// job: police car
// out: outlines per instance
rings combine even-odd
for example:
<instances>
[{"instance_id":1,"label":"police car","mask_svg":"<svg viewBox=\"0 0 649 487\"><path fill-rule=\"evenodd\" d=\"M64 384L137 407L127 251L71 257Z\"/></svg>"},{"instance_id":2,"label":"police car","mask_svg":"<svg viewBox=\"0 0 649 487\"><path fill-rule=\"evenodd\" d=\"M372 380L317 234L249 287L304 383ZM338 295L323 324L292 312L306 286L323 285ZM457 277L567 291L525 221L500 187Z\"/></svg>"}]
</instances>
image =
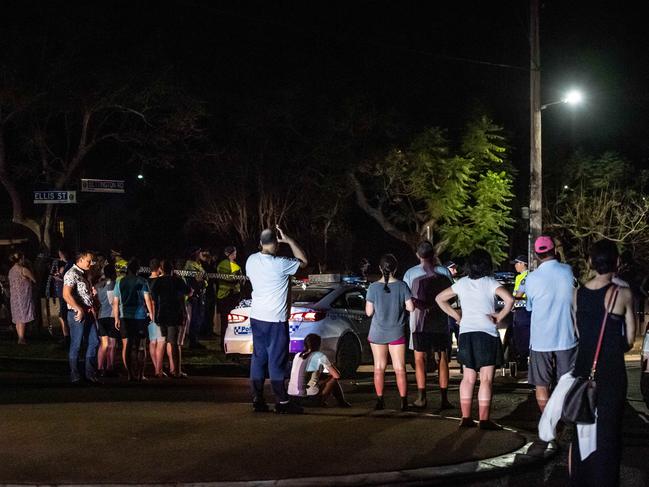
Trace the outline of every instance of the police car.
<instances>
[{"instance_id":1,"label":"police car","mask_svg":"<svg viewBox=\"0 0 649 487\"><path fill-rule=\"evenodd\" d=\"M367 339L371 320L365 313L366 282L356 277L342 277L336 274L319 275L309 275L307 282L291 287L291 309L289 321L290 355L303 351L303 340L310 333L317 333L322 339L321 351L336 365L343 377L353 377L359 365L363 363L370 363L372 359L371 352ZM239 362L245 362L250 359L253 347L249 316L251 300L245 300L228 315L228 325L224 341L226 357Z\"/></svg>"}]
</instances>

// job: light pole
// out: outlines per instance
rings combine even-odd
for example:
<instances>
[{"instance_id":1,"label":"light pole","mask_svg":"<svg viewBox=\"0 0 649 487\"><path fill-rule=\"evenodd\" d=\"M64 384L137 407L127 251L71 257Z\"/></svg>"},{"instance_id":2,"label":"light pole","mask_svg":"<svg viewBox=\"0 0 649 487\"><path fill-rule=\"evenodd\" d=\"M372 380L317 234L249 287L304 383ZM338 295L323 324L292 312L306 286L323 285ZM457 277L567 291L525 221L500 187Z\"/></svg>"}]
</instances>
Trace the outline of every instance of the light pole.
<instances>
[{"instance_id":1,"label":"light pole","mask_svg":"<svg viewBox=\"0 0 649 487\"><path fill-rule=\"evenodd\" d=\"M530 184L529 230L528 261L533 269L533 244L536 238L541 235L542 229L542 168L541 145L542 140L541 131L541 112L552 105L565 104L575 105L581 103L583 99L583 95L578 90L571 90L560 100L541 105L538 102L538 98L532 97L538 107L537 109L533 109L531 124L531 161Z\"/></svg>"},{"instance_id":2,"label":"light pole","mask_svg":"<svg viewBox=\"0 0 649 487\"><path fill-rule=\"evenodd\" d=\"M539 0L530 0L530 43L531 47L530 66L530 114L531 118L530 147L530 192L529 215L528 260L531 269L535 268L535 262L533 258L533 244L537 237L541 235L543 226L542 217L542 148L541 125L541 111L556 104L579 104L583 98L579 91L573 90L567 93L565 97L560 100L542 105L540 101L541 70L540 59L539 12Z\"/></svg>"}]
</instances>

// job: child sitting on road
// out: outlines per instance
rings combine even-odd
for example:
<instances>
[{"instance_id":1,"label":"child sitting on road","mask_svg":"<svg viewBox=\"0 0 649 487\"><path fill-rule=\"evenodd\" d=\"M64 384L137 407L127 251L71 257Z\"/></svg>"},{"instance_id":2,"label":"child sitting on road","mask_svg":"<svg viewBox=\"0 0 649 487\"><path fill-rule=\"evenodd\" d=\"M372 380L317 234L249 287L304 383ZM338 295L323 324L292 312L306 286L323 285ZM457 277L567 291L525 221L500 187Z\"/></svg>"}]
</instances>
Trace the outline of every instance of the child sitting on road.
<instances>
[{"instance_id":1,"label":"child sitting on road","mask_svg":"<svg viewBox=\"0 0 649 487\"><path fill-rule=\"evenodd\" d=\"M304 340L304 351L296 355L293 361L288 390L288 394L302 399L303 403L322 406L327 406L326 402L329 396L333 395L339 407L351 407L350 403L346 401L341 387L339 383L340 373L331 363L324 353L320 352L321 338L318 334L308 334Z\"/></svg>"}]
</instances>

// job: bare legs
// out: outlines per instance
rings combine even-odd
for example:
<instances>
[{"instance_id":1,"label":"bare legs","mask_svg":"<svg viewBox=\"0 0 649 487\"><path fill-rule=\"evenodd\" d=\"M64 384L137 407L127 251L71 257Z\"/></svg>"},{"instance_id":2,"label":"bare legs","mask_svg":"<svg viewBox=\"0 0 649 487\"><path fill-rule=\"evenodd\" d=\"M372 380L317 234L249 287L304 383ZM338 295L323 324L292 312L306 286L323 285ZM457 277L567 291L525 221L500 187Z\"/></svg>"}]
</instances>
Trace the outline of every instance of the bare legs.
<instances>
[{"instance_id":1,"label":"bare legs","mask_svg":"<svg viewBox=\"0 0 649 487\"><path fill-rule=\"evenodd\" d=\"M154 369L155 376L159 378L163 376L163 361L166 345L166 343L164 339L160 340L152 341L149 344L149 351Z\"/></svg>"},{"instance_id":2,"label":"bare legs","mask_svg":"<svg viewBox=\"0 0 649 487\"><path fill-rule=\"evenodd\" d=\"M427 353L425 352L414 351L415 365L415 374L417 386L419 390L426 388L426 363Z\"/></svg>"},{"instance_id":3,"label":"bare legs","mask_svg":"<svg viewBox=\"0 0 649 487\"><path fill-rule=\"evenodd\" d=\"M176 376L178 371L177 372L178 354L178 345L175 343L166 343L166 351L169 363L169 370L171 376Z\"/></svg>"},{"instance_id":4,"label":"bare legs","mask_svg":"<svg viewBox=\"0 0 649 487\"><path fill-rule=\"evenodd\" d=\"M15 325L18 338L18 344L26 344L25 336L26 324L27 323L16 323Z\"/></svg>"},{"instance_id":5,"label":"bare legs","mask_svg":"<svg viewBox=\"0 0 649 487\"><path fill-rule=\"evenodd\" d=\"M115 339L107 336L101 336L100 338L101 340L98 352L98 371L112 371L114 368L114 360L116 341Z\"/></svg>"},{"instance_id":6,"label":"bare legs","mask_svg":"<svg viewBox=\"0 0 649 487\"><path fill-rule=\"evenodd\" d=\"M61 317L59 317L60 326L61 328L63 338L64 337L68 337L69 335L69 331L68 326L64 319Z\"/></svg>"},{"instance_id":7,"label":"bare legs","mask_svg":"<svg viewBox=\"0 0 649 487\"><path fill-rule=\"evenodd\" d=\"M407 395L407 381L405 365L405 344L396 345L378 344L371 344L374 361L374 384L376 393L379 399L376 407L380 409L382 408L384 385L385 370L387 366L388 353L389 353L396 378L398 390L402 400L402 409L404 409L404 401ZM379 403L381 403L381 407L379 408Z\"/></svg>"},{"instance_id":8,"label":"bare legs","mask_svg":"<svg viewBox=\"0 0 649 487\"><path fill-rule=\"evenodd\" d=\"M100 375L104 372L106 368L105 365L108 347L108 343L109 337L107 336L100 336L100 345L98 351L97 362L98 360L98 366L97 368Z\"/></svg>"},{"instance_id":9,"label":"bare legs","mask_svg":"<svg viewBox=\"0 0 649 487\"><path fill-rule=\"evenodd\" d=\"M490 420L490 409L492 397L493 381L495 370L495 366L484 366L479 370L480 384L478 394L478 400L480 427L484 429L502 429ZM474 426L471 415L473 394L475 383L478 377L478 372L465 366L463 377L460 387L460 402L462 414L462 419L461 426Z\"/></svg>"},{"instance_id":10,"label":"bare legs","mask_svg":"<svg viewBox=\"0 0 649 487\"><path fill-rule=\"evenodd\" d=\"M122 338L122 359L123 365L127 373L128 380L131 380L132 376L131 375L131 371L130 369L128 356L129 352L128 343L128 339L126 338Z\"/></svg>"},{"instance_id":11,"label":"bare legs","mask_svg":"<svg viewBox=\"0 0 649 487\"><path fill-rule=\"evenodd\" d=\"M546 386L536 386L535 394L538 406L542 414L547 403L549 399L549 388Z\"/></svg>"}]
</instances>

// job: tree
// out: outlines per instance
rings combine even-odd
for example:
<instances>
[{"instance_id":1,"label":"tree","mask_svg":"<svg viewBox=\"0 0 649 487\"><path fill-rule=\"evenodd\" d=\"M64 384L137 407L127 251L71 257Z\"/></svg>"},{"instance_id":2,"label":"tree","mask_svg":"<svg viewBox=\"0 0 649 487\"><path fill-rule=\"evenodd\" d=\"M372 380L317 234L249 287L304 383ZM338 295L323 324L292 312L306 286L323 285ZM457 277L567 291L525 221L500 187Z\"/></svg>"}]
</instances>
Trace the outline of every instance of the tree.
<instances>
[{"instance_id":1,"label":"tree","mask_svg":"<svg viewBox=\"0 0 649 487\"><path fill-rule=\"evenodd\" d=\"M597 157L578 150L565 165L563 177L564 187L558 189L547 212L548 222L547 229L561 241L566 258L574 267L583 280L589 275L588 260L589 247L597 240L607 239L617 243L620 248L631 250L637 258L649 259L649 203L645 191L647 179L647 171L633 172L631 163L615 152L609 150Z\"/></svg>"},{"instance_id":2,"label":"tree","mask_svg":"<svg viewBox=\"0 0 649 487\"><path fill-rule=\"evenodd\" d=\"M498 263L507 256L503 250L508 241L504 230L511 226L512 221L508 204L511 199L512 171L506 160L507 150L501 128L481 115L467 124L464 134L457 149L453 149L441 128L429 128L414 138L406 150L392 149L385 158L366 163L352 178L357 201L360 207L380 224L386 232L412 246L427 233L434 231L442 238L437 245L438 251L446 249L459 256L466 255L476 247L486 248Z\"/></svg>"},{"instance_id":3,"label":"tree","mask_svg":"<svg viewBox=\"0 0 649 487\"><path fill-rule=\"evenodd\" d=\"M43 214L26 217L19 189L20 184L30 180L54 190L67 190L83 168L99 161L99 157L94 157L99 149L127 158L133 165L153 163L157 165L171 164L178 155L187 153L179 146L200 135L199 121L203 114L201 105L161 82L154 82L137 89L114 81L96 86L84 93L68 94L70 88L64 84L54 84L49 91L21 104L15 103L12 111L2 110L3 106L8 106L9 97L0 97L0 181L8 192L12 203L13 221L27 226L35 232L46 249L50 247L51 229L57 206L50 204L43 205ZM8 150L6 138L12 138L13 151Z\"/></svg>"}]
</instances>

